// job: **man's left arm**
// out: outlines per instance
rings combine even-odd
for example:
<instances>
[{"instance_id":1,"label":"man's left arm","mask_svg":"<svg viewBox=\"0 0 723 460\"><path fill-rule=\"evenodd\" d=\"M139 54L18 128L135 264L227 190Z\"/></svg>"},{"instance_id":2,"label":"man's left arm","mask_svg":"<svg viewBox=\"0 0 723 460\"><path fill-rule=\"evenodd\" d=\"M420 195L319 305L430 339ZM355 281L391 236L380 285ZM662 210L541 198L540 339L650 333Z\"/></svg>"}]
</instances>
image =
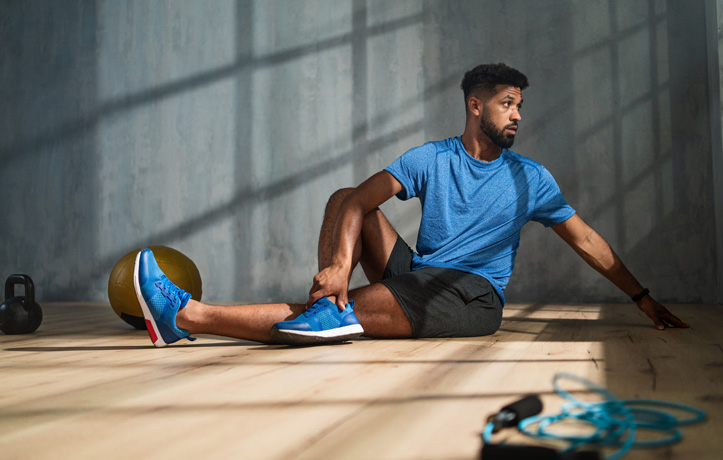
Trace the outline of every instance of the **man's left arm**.
<instances>
[{"instance_id":1,"label":"man's left arm","mask_svg":"<svg viewBox=\"0 0 723 460\"><path fill-rule=\"evenodd\" d=\"M576 214L565 222L550 227L566 242L592 267L604 276L627 295L632 298L644 292L644 288L624 265L604 238L582 220L579 216ZM646 293L634 303L654 322L656 328L662 330L665 326L684 327L690 327L670 312L667 308L653 299L650 295Z\"/></svg>"}]
</instances>

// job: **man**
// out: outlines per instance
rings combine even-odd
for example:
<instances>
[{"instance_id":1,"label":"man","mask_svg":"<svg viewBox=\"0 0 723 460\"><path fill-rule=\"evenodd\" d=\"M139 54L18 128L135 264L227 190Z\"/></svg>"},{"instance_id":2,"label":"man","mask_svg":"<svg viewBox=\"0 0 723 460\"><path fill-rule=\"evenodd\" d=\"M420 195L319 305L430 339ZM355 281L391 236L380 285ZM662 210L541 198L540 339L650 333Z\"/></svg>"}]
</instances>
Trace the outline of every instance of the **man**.
<instances>
[{"instance_id":1,"label":"man","mask_svg":"<svg viewBox=\"0 0 723 460\"><path fill-rule=\"evenodd\" d=\"M209 333L269 343L279 342L295 345L341 341L362 335L379 338L480 336L496 332L501 323L505 287L512 272L522 226L532 219L548 226L567 242L585 261L625 292L659 329L688 326L653 299L617 257L605 240L582 220L566 202L550 173L541 164L510 151L521 119L522 91L529 85L525 75L503 64L479 65L465 74L462 84L466 108L466 122L463 135L411 149L386 168L353 189L342 189L333 194L327 205L319 242L319 272L314 278L307 304L278 304L225 307L207 305L190 299L190 295L174 286L159 269L149 249L137 254L134 283L154 345L161 347L196 333ZM416 254L407 246L377 207L395 195L402 200L418 197L423 207ZM356 263L361 263L370 285L348 292L349 278Z\"/></svg>"}]
</instances>

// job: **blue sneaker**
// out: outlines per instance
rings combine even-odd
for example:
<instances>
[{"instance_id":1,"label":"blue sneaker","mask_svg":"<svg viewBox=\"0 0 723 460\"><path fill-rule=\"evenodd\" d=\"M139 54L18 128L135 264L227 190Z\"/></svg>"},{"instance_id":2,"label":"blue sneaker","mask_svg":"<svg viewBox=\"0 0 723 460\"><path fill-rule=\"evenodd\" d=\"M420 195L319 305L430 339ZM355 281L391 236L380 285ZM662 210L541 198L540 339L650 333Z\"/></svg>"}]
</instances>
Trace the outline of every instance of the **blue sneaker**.
<instances>
[{"instance_id":1,"label":"blue sneaker","mask_svg":"<svg viewBox=\"0 0 723 460\"><path fill-rule=\"evenodd\" d=\"M156 347L164 347L183 338L194 340L186 330L180 329L176 326L176 317L178 310L185 307L191 295L173 284L160 269L151 250L147 248L138 253L135 262L133 279L135 291L143 313L148 332L153 343Z\"/></svg>"},{"instance_id":2,"label":"blue sneaker","mask_svg":"<svg viewBox=\"0 0 723 460\"><path fill-rule=\"evenodd\" d=\"M295 319L276 323L271 330L272 337L275 341L289 345L304 345L321 344L345 341L362 335L364 331L353 311L354 301L348 303L343 311L336 305L330 301L326 297L322 297Z\"/></svg>"}]
</instances>

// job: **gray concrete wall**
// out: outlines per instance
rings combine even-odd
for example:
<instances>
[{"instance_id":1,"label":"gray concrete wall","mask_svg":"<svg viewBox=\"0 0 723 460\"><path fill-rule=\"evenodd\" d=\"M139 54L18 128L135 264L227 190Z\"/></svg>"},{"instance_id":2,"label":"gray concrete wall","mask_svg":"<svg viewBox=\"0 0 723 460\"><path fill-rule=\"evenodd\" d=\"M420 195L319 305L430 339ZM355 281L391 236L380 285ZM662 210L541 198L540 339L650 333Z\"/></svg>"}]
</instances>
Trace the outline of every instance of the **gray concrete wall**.
<instances>
[{"instance_id":1,"label":"gray concrete wall","mask_svg":"<svg viewBox=\"0 0 723 460\"><path fill-rule=\"evenodd\" d=\"M716 230L716 237L717 297L719 303L723 303L723 0L706 0L706 4L708 51L708 62L710 114L712 157L712 167Z\"/></svg>"},{"instance_id":2,"label":"gray concrete wall","mask_svg":"<svg viewBox=\"0 0 723 460\"><path fill-rule=\"evenodd\" d=\"M326 196L339 187L355 185L409 148L430 140L461 134L464 108L458 84L464 71L481 62L503 61L524 71L531 80L515 150L544 163L557 178L570 204L608 239L642 282L664 301L714 302L716 290L715 231L704 2L646 1L338 1L70 1L0 2L0 176L5 217L0 233L0 276L22 271L34 277L39 298L50 300L104 300L108 273L121 254L141 245L162 244L177 248L196 261L204 280L204 298L211 301L303 300L316 269L316 240ZM508 301L598 302L626 299L584 264L550 231L532 223L524 232L516 269L508 290ZM383 207L402 235L414 244L419 205L394 201Z\"/></svg>"}]
</instances>

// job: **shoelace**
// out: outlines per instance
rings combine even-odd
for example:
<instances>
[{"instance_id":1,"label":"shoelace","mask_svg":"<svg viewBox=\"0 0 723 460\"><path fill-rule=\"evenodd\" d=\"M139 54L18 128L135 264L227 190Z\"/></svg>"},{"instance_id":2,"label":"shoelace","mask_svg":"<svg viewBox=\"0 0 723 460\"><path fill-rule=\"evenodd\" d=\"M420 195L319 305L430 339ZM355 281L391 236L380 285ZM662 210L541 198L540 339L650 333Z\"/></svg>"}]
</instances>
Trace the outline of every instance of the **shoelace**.
<instances>
[{"instance_id":1,"label":"shoelace","mask_svg":"<svg viewBox=\"0 0 723 460\"><path fill-rule=\"evenodd\" d=\"M160 290L163 296L166 297L174 308L178 308L182 301L188 294L182 289L176 286L164 275L161 280L154 283Z\"/></svg>"},{"instance_id":2,"label":"shoelace","mask_svg":"<svg viewBox=\"0 0 723 460\"><path fill-rule=\"evenodd\" d=\"M319 299L306 310L301 314L307 318L311 316L311 315L315 315L318 311L323 309L327 306L323 299Z\"/></svg>"}]
</instances>

